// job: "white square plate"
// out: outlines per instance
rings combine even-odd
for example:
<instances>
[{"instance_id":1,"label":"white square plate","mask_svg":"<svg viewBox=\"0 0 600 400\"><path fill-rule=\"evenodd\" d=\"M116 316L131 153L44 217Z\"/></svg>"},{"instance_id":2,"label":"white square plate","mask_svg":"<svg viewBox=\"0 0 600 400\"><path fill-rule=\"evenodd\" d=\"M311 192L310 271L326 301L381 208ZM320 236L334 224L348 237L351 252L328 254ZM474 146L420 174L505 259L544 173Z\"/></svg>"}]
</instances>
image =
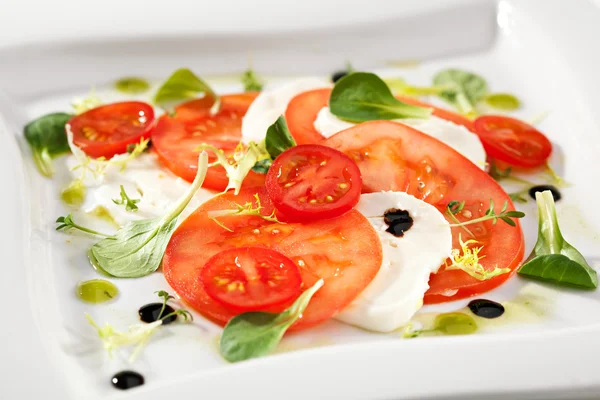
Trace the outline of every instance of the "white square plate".
<instances>
[{"instance_id":1,"label":"white square plate","mask_svg":"<svg viewBox=\"0 0 600 400\"><path fill-rule=\"evenodd\" d=\"M5 34L0 41L0 176L4 216L2 234L4 313L0 339L2 398L89 399L239 398L285 399L328 398L360 399L577 398L600 396L600 377L596 370L600 353L600 293L558 289L517 278L484 296L508 303L512 312L500 323L482 324L479 334L461 337L431 337L402 341L399 333L381 335L368 333L334 322L285 338L277 355L229 366L218 355L216 342L220 328L198 316L193 325L168 326L156 336L131 368L121 356L109 360L82 315L87 310L99 321L110 321L122 327L135 322L137 307L153 300L153 290L169 289L160 272L139 280L118 280L122 295L110 305L90 307L77 301L72 290L78 281L95 277L83 251L89 240L55 233L54 219L66 212L57 195L67 178L64 165L53 181L43 179L35 170L21 131L26 122L49 111L66 110L73 97L85 95L93 83L104 101L119 98L109 87L112 81L125 75L141 75L158 81L180 66L188 66L202 76L234 74L246 68L248 50L252 50L254 69L278 79L301 74L328 74L350 60L355 67L406 78L410 82L428 84L436 71L453 65L483 74L494 90L516 93L526 105L517 115L525 120L548 110L550 114L540 125L556 146L552 162L571 185L558 206L563 233L596 267L600 266L600 214L596 207L598 173L592 161L600 152L599 117L592 112L600 108L600 57L589 42L600 35L600 12L592 3L532 0L523 2L462 0L421 2L346 1L344 7L333 1L305 0L284 10L274 1L242 2L234 14L228 1L208 6L187 1L173 2L168 10L147 8L141 17L132 10L147 3L131 1L116 15L107 0L102 8L82 10L77 20L57 12L50 34L50 22L34 16L28 36ZM118 393L110 386L110 376L127 367L144 374L147 383L138 389ZM535 208L532 201L521 208L530 215L524 225L528 253L536 238ZM467 300L423 308L422 313L462 309ZM219 90L240 90L240 85L224 77L209 79ZM389 67L387 61L425 60L416 67ZM11 9L0 21L17 28L17 13ZM39 15L53 10L40 8Z\"/></svg>"}]
</instances>

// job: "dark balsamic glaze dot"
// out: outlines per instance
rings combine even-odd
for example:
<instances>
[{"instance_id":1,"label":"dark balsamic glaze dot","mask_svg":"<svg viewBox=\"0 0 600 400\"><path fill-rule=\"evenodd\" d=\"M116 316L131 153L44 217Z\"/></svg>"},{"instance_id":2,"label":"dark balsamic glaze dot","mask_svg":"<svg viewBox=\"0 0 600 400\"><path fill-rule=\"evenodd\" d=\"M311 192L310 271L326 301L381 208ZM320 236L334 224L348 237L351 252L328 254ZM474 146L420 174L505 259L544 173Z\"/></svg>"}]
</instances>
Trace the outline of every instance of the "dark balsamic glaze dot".
<instances>
[{"instance_id":1,"label":"dark balsamic glaze dot","mask_svg":"<svg viewBox=\"0 0 600 400\"><path fill-rule=\"evenodd\" d=\"M538 192L542 192L547 190L551 191L554 201L559 201L562 197L562 196L559 190L555 187L551 185L540 185L532 187L529 190L529 194L535 201L536 197L536 193Z\"/></svg>"},{"instance_id":2,"label":"dark balsamic glaze dot","mask_svg":"<svg viewBox=\"0 0 600 400\"><path fill-rule=\"evenodd\" d=\"M384 221L388 227L386 231L397 237L402 237L406 231L407 231L411 228L413 224L413 220L408 211L393 208L385 211L384 214Z\"/></svg>"},{"instance_id":3,"label":"dark balsamic glaze dot","mask_svg":"<svg viewBox=\"0 0 600 400\"><path fill-rule=\"evenodd\" d=\"M150 303L141 307L138 311L140 318L143 322L150 323L157 321L159 319L159 315L163 305L162 303ZM162 324L165 325L175 321L177 319L177 315L173 315L169 317L162 320ZM162 314L163 317L174 312L175 311L170 305L166 305Z\"/></svg>"},{"instance_id":4,"label":"dark balsamic glaze dot","mask_svg":"<svg viewBox=\"0 0 600 400\"><path fill-rule=\"evenodd\" d=\"M333 83L335 83L339 80L347 75L348 75L348 71L344 71L338 71L334 73L333 74L331 78Z\"/></svg>"},{"instance_id":5,"label":"dark balsamic glaze dot","mask_svg":"<svg viewBox=\"0 0 600 400\"><path fill-rule=\"evenodd\" d=\"M505 311L505 307L501 304L490 300L482 299L477 299L471 301L468 306L472 313L480 317L490 319L497 318L501 316Z\"/></svg>"},{"instance_id":6,"label":"dark balsamic glaze dot","mask_svg":"<svg viewBox=\"0 0 600 400\"><path fill-rule=\"evenodd\" d=\"M121 390L125 390L140 386L144 384L144 377L140 374L136 372L132 371L121 371L113 376L111 380L112 385L116 388Z\"/></svg>"}]
</instances>

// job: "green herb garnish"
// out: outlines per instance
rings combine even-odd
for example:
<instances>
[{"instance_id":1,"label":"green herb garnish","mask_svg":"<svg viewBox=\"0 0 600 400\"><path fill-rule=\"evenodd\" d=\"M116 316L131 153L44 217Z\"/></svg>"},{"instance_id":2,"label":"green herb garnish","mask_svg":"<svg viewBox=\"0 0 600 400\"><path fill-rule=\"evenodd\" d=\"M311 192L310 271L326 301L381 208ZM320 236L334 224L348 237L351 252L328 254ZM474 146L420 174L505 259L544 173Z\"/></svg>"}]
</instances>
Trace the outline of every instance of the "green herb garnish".
<instances>
[{"instance_id":1,"label":"green herb garnish","mask_svg":"<svg viewBox=\"0 0 600 400\"><path fill-rule=\"evenodd\" d=\"M41 174L47 177L51 177L54 173L54 171L52 159L57 156L69 152L70 150L65 130L65 125L73 116L72 114L62 113L53 113L42 116L27 124L24 128L24 136L32 150L33 158L37 168Z\"/></svg>"},{"instance_id":2,"label":"green herb garnish","mask_svg":"<svg viewBox=\"0 0 600 400\"><path fill-rule=\"evenodd\" d=\"M344 77L337 81L332 91L329 101L330 112L341 119L353 122L361 122L375 120L390 120L402 118L428 118L433 110L407 104L396 99L385 82L375 74L362 72L355 72Z\"/></svg>"},{"instance_id":3,"label":"green herb garnish","mask_svg":"<svg viewBox=\"0 0 600 400\"><path fill-rule=\"evenodd\" d=\"M496 109L504 111L513 111L520 108L521 104L518 98L512 94L504 93L494 93L487 95L484 99L487 105Z\"/></svg>"},{"instance_id":4,"label":"green herb garnish","mask_svg":"<svg viewBox=\"0 0 600 400\"><path fill-rule=\"evenodd\" d=\"M166 110L170 111L179 103L196 98L200 94L211 97L214 101L211 110L211 114L216 114L220 107L220 98L207 83L198 77L190 70L186 68L182 68L175 71L160 87L154 97L153 102L160 107Z\"/></svg>"},{"instance_id":5,"label":"green herb garnish","mask_svg":"<svg viewBox=\"0 0 600 400\"><path fill-rule=\"evenodd\" d=\"M126 211L133 212L138 210L138 206L136 204L140 202L140 199L131 199L127 194L123 185L120 185L120 199L112 199L113 202L118 205L124 205L126 210Z\"/></svg>"},{"instance_id":6,"label":"green herb garnish","mask_svg":"<svg viewBox=\"0 0 600 400\"><path fill-rule=\"evenodd\" d=\"M78 224L73 221L73 217L71 213L66 216L62 216L57 218L56 223L59 224L56 228L57 231L68 231L74 229L78 230L98 236L111 237L111 235L105 234L94 230L89 228L84 227Z\"/></svg>"},{"instance_id":7,"label":"green herb garnish","mask_svg":"<svg viewBox=\"0 0 600 400\"><path fill-rule=\"evenodd\" d=\"M324 281L321 279L299 296L290 307L281 313L253 312L247 312L233 317L225 327L220 340L220 353L227 361L236 362L267 355L274 350L289 327L300 318L313 296L323 285Z\"/></svg>"},{"instance_id":8,"label":"green herb garnish","mask_svg":"<svg viewBox=\"0 0 600 400\"><path fill-rule=\"evenodd\" d=\"M519 268L518 273L523 276L549 281L561 285L566 285L594 289L599 285L596 271L589 266L582 254L566 241L561 234L556 213L554 199L550 190L536 193L536 200L539 214L538 231L538 239L532 252L523 265Z\"/></svg>"},{"instance_id":9,"label":"green herb garnish","mask_svg":"<svg viewBox=\"0 0 600 400\"><path fill-rule=\"evenodd\" d=\"M145 92L150 88L150 84L144 79L136 77L126 77L120 79L115 82L115 88L119 91L126 94L139 94Z\"/></svg>"},{"instance_id":10,"label":"green herb garnish","mask_svg":"<svg viewBox=\"0 0 600 400\"><path fill-rule=\"evenodd\" d=\"M272 164L272 160L270 159L265 159L260 161L259 161L252 167L252 171L258 173L262 174L266 174L271 166Z\"/></svg>"},{"instance_id":11,"label":"green herb garnish","mask_svg":"<svg viewBox=\"0 0 600 400\"><path fill-rule=\"evenodd\" d=\"M512 175L512 167L507 167L504 171L497 167L495 160L491 160L490 164L490 168L489 175L498 182L503 180L507 180L532 186L535 186L536 184L516 176Z\"/></svg>"},{"instance_id":12,"label":"green herb garnish","mask_svg":"<svg viewBox=\"0 0 600 400\"><path fill-rule=\"evenodd\" d=\"M264 145L272 160L273 160L286 150L297 145L290 132L285 119L284 116L280 116L267 130Z\"/></svg>"},{"instance_id":13,"label":"green herb garnish","mask_svg":"<svg viewBox=\"0 0 600 400\"><path fill-rule=\"evenodd\" d=\"M475 106L487 95L487 83L483 78L471 72L455 69L447 69L440 72L434 76L433 81L434 85L439 86L449 86L450 89L442 91L438 96L456 107L462 114L471 114L475 113Z\"/></svg>"},{"instance_id":14,"label":"green herb garnish","mask_svg":"<svg viewBox=\"0 0 600 400\"><path fill-rule=\"evenodd\" d=\"M515 227L516 223L513 219L523 218L526 215L522 212L518 211L507 211L508 207L508 201L505 201L501 210L500 213L496 213L494 209L495 206L492 198L490 200L490 205L484 216L458 223L450 224L451 227L464 226L481 222L491 220L492 224L496 224L499 219L511 226ZM454 216L463 210L466 202L451 201L447 207L446 213Z\"/></svg>"},{"instance_id":15,"label":"green herb garnish","mask_svg":"<svg viewBox=\"0 0 600 400\"><path fill-rule=\"evenodd\" d=\"M261 91L263 88L263 82L259 78L253 69L249 68L243 74L241 79L244 86L244 92L255 91Z\"/></svg>"},{"instance_id":16,"label":"green herb garnish","mask_svg":"<svg viewBox=\"0 0 600 400\"><path fill-rule=\"evenodd\" d=\"M208 217L224 229L232 233L233 231L222 223L217 218L221 216L239 216L243 215L250 216L256 216L270 222L281 223L277 218L274 211L269 215L263 215L261 212L263 208L258 194L254 195L256 206L251 202L247 202L243 205L235 203L236 209L226 210L216 210L208 213Z\"/></svg>"},{"instance_id":17,"label":"green herb garnish","mask_svg":"<svg viewBox=\"0 0 600 400\"><path fill-rule=\"evenodd\" d=\"M164 252L176 225L179 216L202 185L208 168L208 155L203 151L199 157L197 174L192 184L185 195L176 203L169 213L160 218L134 221L129 222L112 236L102 240L91 247L89 254L91 262L98 268L115 277L134 278L145 276L157 270L162 260Z\"/></svg>"}]
</instances>

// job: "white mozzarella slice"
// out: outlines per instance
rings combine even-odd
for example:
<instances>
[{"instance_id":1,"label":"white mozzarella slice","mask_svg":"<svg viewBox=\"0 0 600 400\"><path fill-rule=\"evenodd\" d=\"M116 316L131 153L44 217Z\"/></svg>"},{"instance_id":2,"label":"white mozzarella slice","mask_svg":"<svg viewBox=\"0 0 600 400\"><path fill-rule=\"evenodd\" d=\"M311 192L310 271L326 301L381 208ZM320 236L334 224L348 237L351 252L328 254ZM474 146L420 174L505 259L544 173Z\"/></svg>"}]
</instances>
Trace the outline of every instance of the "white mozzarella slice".
<instances>
[{"instance_id":1,"label":"white mozzarella slice","mask_svg":"<svg viewBox=\"0 0 600 400\"><path fill-rule=\"evenodd\" d=\"M379 192L362 195L356 209L369 219L380 238L383 251L383 261L379 271L371 283L351 304L335 317L340 321L373 331L388 332L406 325L422 305L425 292L427 291L430 274L437 272L452 251L452 238L450 226L441 213L433 206L405 193L399 192ZM397 237L386 231L387 227L382 216L390 207L408 211L413 221L412 227L405 232L403 237Z\"/></svg>"},{"instance_id":2,"label":"white mozzarella slice","mask_svg":"<svg viewBox=\"0 0 600 400\"><path fill-rule=\"evenodd\" d=\"M246 143L253 141L257 143L264 139L268 127L273 124L278 117L285 113L288 104L293 97L303 92L316 89L331 87L331 83L324 79L320 78L304 78L292 81L276 87L272 89L263 91L251 104L242 120L242 141Z\"/></svg>"},{"instance_id":3,"label":"white mozzarella slice","mask_svg":"<svg viewBox=\"0 0 600 400\"><path fill-rule=\"evenodd\" d=\"M434 116L427 119L404 119L394 120L397 122L402 123L429 135L439 140L460 153L479 167L485 169L486 153L478 137L463 126L454 123ZM355 125L339 119L331 113L328 107L325 107L320 110L314 124L315 129L325 137L330 137L336 133Z\"/></svg>"},{"instance_id":4,"label":"white mozzarella slice","mask_svg":"<svg viewBox=\"0 0 600 400\"><path fill-rule=\"evenodd\" d=\"M92 212L100 207L108 211L116 223L121 226L129 221L159 217L164 215L186 192L189 187L189 183L173 175L160 166L154 154L146 153L128 162L125 170L121 170L119 166L109 166L99 182L86 182L87 190L86 199L81 208L87 212ZM213 196L212 192L200 189L181 216L180 222L199 205L204 201ZM125 206L115 203L112 199L120 200L120 184L124 187L125 191L130 198L138 200L138 211L126 211ZM77 161L73 155L66 162L71 167L77 165ZM81 171L77 169L72 172L73 178L79 178Z\"/></svg>"}]
</instances>

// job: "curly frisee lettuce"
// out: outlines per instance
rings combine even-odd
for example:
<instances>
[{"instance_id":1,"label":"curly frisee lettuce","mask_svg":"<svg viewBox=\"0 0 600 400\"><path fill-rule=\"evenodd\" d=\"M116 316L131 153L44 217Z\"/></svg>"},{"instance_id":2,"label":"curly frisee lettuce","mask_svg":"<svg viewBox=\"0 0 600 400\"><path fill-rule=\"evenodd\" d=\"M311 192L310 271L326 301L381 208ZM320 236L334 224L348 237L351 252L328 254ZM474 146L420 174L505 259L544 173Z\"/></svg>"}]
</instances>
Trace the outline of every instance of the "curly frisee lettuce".
<instances>
[{"instance_id":1,"label":"curly frisee lettuce","mask_svg":"<svg viewBox=\"0 0 600 400\"><path fill-rule=\"evenodd\" d=\"M261 212L263 208L258 194L254 195L256 206L251 202L247 202L243 205L235 203L236 209L222 210L210 211L208 214L209 218L224 229L232 233L233 231L216 218L226 216L256 216L270 222L281 223L277 218L274 211L269 215L263 215Z\"/></svg>"},{"instance_id":2,"label":"curly frisee lettuce","mask_svg":"<svg viewBox=\"0 0 600 400\"><path fill-rule=\"evenodd\" d=\"M87 313L85 315L88 322L96 331L110 357L112 358L113 351L129 346L135 346L129 358L130 363L134 362L137 357L148 342L153 334L171 318L181 316L185 322L192 321L193 318L189 311L182 309L178 309L168 314L163 315L168 301L175 298L164 291L157 291L157 295L163 298L163 306L157 318L157 320L151 323L141 323L130 325L125 333L118 330L112 325L108 323L101 327L95 322L91 316Z\"/></svg>"}]
</instances>

